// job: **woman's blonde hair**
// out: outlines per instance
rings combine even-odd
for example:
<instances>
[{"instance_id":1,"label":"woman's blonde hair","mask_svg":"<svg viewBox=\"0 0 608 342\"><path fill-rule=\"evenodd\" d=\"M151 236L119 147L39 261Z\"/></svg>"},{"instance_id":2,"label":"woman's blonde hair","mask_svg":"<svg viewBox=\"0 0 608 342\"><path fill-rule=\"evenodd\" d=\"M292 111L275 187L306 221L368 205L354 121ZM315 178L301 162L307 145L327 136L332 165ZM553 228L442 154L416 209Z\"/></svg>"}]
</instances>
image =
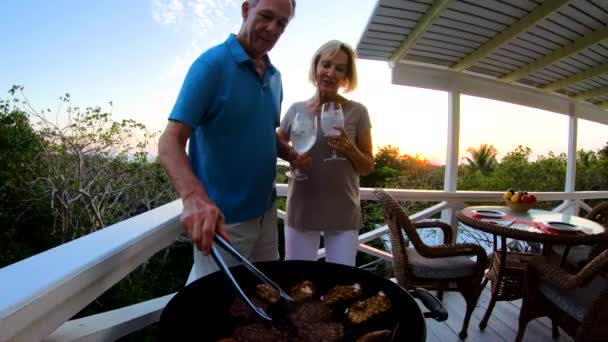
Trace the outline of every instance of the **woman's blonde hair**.
<instances>
[{"instance_id":1,"label":"woman's blonde hair","mask_svg":"<svg viewBox=\"0 0 608 342\"><path fill-rule=\"evenodd\" d=\"M356 61L357 57L356 53L351 46L343 42L336 40L331 40L322 45L315 53L313 56L309 71L309 81L317 88L317 81L316 76L317 66L323 54L329 52L331 57L335 56L340 50L346 53L348 57L348 63L345 81L341 86L345 92L349 92L355 90L357 86L357 78Z\"/></svg>"}]
</instances>

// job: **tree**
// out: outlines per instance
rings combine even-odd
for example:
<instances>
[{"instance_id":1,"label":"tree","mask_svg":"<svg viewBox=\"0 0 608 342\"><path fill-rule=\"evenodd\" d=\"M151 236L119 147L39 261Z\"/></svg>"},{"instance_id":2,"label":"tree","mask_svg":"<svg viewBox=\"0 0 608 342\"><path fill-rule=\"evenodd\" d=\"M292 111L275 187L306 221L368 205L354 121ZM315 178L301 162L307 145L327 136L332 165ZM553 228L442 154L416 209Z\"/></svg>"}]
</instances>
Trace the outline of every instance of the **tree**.
<instances>
[{"instance_id":1,"label":"tree","mask_svg":"<svg viewBox=\"0 0 608 342\"><path fill-rule=\"evenodd\" d=\"M38 195L43 190L32 184L31 180L43 170L35 161L43 149L43 142L36 131L32 129L28 116L16 107L14 101L0 99L0 166L0 221L0 268L46 249L54 245L49 233L52 220L48 206Z\"/></svg>"},{"instance_id":2,"label":"tree","mask_svg":"<svg viewBox=\"0 0 608 342\"><path fill-rule=\"evenodd\" d=\"M361 186L366 187L378 186L381 187L386 187L389 182L400 174L402 170L402 165L400 159L400 153L398 148L389 145L379 149L374 158L374 170L369 175L361 177Z\"/></svg>"},{"instance_id":3,"label":"tree","mask_svg":"<svg viewBox=\"0 0 608 342\"><path fill-rule=\"evenodd\" d=\"M0 267L7 265L93 231L164 204L177 198L165 173L156 161L145 152L155 136L142 125L132 120L114 121L109 113L97 107L82 109L71 106L69 94L61 97L61 106L55 114L48 110L38 111L32 108L20 86L15 86L9 91L12 98L0 101L0 220ZM152 257L80 312L76 318L141 302L179 290L187 278L192 261L192 246L179 238L175 243ZM50 115L67 118L63 123L53 122L46 117ZM146 332L141 332L131 339L145 340Z\"/></svg>"},{"instance_id":4,"label":"tree","mask_svg":"<svg viewBox=\"0 0 608 342\"><path fill-rule=\"evenodd\" d=\"M361 186L368 187L399 188L419 188L421 184L428 185L430 189L441 189L443 182L443 168L433 164L429 161L420 159L406 154L400 155L399 148L388 145L379 149L375 156L374 163L374 170L370 175L361 177Z\"/></svg>"},{"instance_id":5,"label":"tree","mask_svg":"<svg viewBox=\"0 0 608 342\"><path fill-rule=\"evenodd\" d=\"M493 145L481 144L477 150L471 147L466 150L472 157L463 157L467 168L472 172L480 172L484 175L489 175L493 171L497 164L497 151Z\"/></svg>"},{"instance_id":6,"label":"tree","mask_svg":"<svg viewBox=\"0 0 608 342\"><path fill-rule=\"evenodd\" d=\"M603 149L597 152L580 150L577 153L576 190L591 190L596 191L608 189L608 157L602 154Z\"/></svg>"},{"instance_id":7,"label":"tree","mask_svg":"<svg viewBox=\"0 0 608 342\"><path fill-rule=\"evenodd\" d=\"M608 142L606 142L606 144L602 149L598 151L599 154L605 158L608 158Z\"/></svg>"},{"instance_id":8,"label":"tree","mask_svg":"<svg viewBox=\"0 0 608 342\"><path fill-rule=\"evenodd\" d=\"M113 121L111 111L106 112L99 107L90 107L83 109L72 106L69 94L60 97L61 105L54 117L66 117L66 123L51 122L46 116L51 110L39 111L32 108L23 92L23 87L15 86L12 90L12 94L18 93L21 99L19 103L28 114L37 120L37 133L45 144L35 160L45 167L31 183L45 190L38 196L46 196L53 214L56 219L56 234L64 241L68 241L139 213L147 211L176 197L166 176L157 163L150 163L146 150L156 134L148 131L144 125L133 120Z\"/></svg>"}]
</instances>

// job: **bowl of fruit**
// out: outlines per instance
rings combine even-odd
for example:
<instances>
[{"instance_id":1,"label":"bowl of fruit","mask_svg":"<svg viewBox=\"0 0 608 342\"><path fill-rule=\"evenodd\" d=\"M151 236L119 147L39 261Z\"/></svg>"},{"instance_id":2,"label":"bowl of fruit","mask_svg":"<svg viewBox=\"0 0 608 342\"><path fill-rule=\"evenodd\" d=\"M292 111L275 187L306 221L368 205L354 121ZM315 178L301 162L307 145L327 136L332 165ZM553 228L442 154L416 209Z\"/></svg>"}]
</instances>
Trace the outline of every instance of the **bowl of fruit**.
<instances>
[{"instance_id":1,"label":"bowl of fruit","mask_svg":"<svg viewBox=\"0 0 608 342\"><path fill-rule=\"evenodd\" d=\"M523 213L527 211L535 206L537 200L535 196L525 191L516 191L512 189L508 189L503 195L506 204L512 211L517 212Z\"/></svg>"}]
</instances>

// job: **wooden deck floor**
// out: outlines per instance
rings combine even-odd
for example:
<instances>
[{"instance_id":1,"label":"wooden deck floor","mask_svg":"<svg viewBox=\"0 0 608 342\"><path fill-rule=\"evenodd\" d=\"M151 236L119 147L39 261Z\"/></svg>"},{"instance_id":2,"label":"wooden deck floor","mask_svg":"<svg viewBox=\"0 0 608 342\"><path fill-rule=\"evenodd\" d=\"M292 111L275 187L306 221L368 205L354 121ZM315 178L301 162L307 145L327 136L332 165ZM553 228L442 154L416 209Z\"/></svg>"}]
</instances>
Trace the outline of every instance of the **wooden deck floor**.
<instances>
[{"instance_id":1,"label":"wooden deck floor","mask_svg":"<svg viewBox=\"0 0 608 342\"><path fill-rule=\"evenodd\" d=\"M509 302L503 301L497 302L487 326L483 331L479 329L479 323L487 308L490 298L490 292L487 287L481 295L474 311L469 325L467 341L514 341L517 331L521 300ZM448 320L444 322L437 322L431 319L426 319L427 329L427 341L447 342L452 341L460 341L458 334L462 325L465 309L465 301L458 292L445 292L443 301L448 310L449 316ZM555 341L564 342L573 340L561 330L559 339L553 340L551 336L551 323L546 317L529 322L524 337L524 341Z\"/></svg>"}]
</instances>

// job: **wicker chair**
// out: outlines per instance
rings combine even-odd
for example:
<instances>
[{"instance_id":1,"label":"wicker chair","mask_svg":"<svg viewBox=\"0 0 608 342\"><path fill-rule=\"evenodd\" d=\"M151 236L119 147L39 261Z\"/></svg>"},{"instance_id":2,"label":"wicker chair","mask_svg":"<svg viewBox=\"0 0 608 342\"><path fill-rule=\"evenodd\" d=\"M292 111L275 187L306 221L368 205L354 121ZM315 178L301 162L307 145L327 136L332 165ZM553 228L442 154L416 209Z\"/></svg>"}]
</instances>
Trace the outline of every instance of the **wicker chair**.
<instances>
[{"instance_id":1,"label":"wicker chair","mask_svg":"<svg viewBox=\"0 0 608 342\"><path fill-rule=\"evenodd\" d=\"M555 246L552 249L553 252L561 257L561 265L563 266L567 265L575 270L579 270L585 265L606 249L608 249L608 241L589 246L575 246L573 247ZM608 229L608 201L605 201L594 207L585 217L602 225Z\"/></svg>"},{"instance_id":2,"label":"wicker chair","mask_svg":"<svg viewBox=\"0 0 608 342\"><path fill-rule=\"evenodd\" d=\"M487 255L483 248L474 244L451 244L452 238L452 230L449 225L439 221L412 223L403 209L395 199L383 190L377 189L373 192L384 207L385 217L389 227L393 258L393 268L396 279L401 286L408 289L419 287L431 290L437 290L441 300L443 291L458 291L463 295L467 306L462 329L458 336L462 339L466 338L469 321L482 289L481 283L487 261ZM423 243L416 230L425 228L440 228L444 235L444 244L435 246L429 246ZM403 236L404 231L414 247L406 247ZM472 256L476 256L476 260L471 260Z\"/></svg>"},{"instance_id":3,"label":"wicker chair","mask_svg":"<svg viewBox=\"0 0 608 342\"><path fill-rule=\"evenodd\" d=\"M554 259L544 256L536 256L529 261L524 284L524 296L521 308L518 333L516 337L517 342L522 340L528 322L538 317L549 316L553 323L553 338L558 336L558 326L562 328L577 341L608 341L608 274L608 250L606 250L574 274L559 266Z\"/></svg>"}]
</instances>

